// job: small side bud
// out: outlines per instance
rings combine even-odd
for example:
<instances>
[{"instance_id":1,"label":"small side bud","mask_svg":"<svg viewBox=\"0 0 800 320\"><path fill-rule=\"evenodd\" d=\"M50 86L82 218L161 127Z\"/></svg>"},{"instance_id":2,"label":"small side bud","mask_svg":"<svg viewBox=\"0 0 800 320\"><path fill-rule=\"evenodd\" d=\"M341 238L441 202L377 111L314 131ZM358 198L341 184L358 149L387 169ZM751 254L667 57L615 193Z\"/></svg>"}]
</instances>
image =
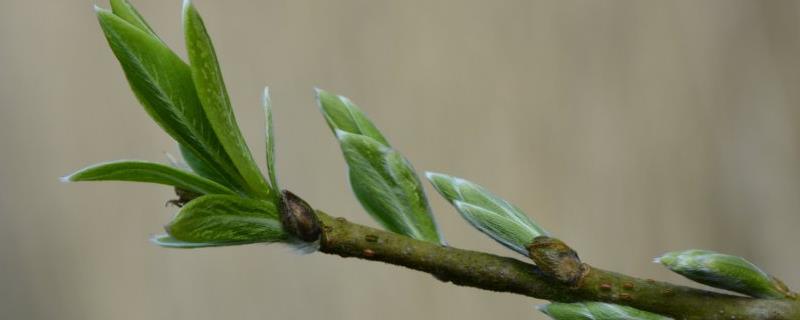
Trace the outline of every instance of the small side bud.
<instances>
[{"instance_id":1,"label":"small side bud","mask_svg":"<svg viewBox=\"0 0 800 320\"><path fill-rule=\"evenodd\" d=\"M668 320L671 318L629 307L614 304L594 302L589 302L585 303L553 303L536 307L541 311L554 320L573 320L577 319L586 320L618 320L622 319L631 320Z\"/></svg>"},{"instance_id":2,"label":"small side bud","mask_svg":"<svg viewBox=\"0 0 800 320\"><path fill-rule=\"evenodd\" d=\"M689 250L668 253L654 260L673 271L699 283L748 295L759 298L796 298L797 294L791 291L779 280L771 276L750 262L741 257L717 253L712 251L700 250Z\"/></svg>"},{"instance_id":3,"label":"small side bud","mask_svg":"<svg viewBox=\"0 0 800 320\"><path fill-rule=\"evenodd\" d=\"M577 253L563 242L555 238L544 236L540 236L535 238L528 248L530 257L543 273L556 279L561 282L567 283L571 285L576 285L582 276L585 268Z\"/></svg>"},{"instance_id":4,"label":"small side bud","mask_svg":"<svg viewBox=\"0 0 800 320\"><path fill-rule=\"evenodd\" d=\"M182 207L192 200L202 196L202 194L187 190L177 187L174 188L175 193L178 198L167 201L166 205L173 205L177 207Z\"/></svg>"},{"instance_id":5,"label":"small side bud","mask_svg":"<svg viewBox=\"0 0 800 320\"><path fill-rule=\"evenodd\" d=\"M305 242L312 242L318 240L321 232L320 223L312 207L305 201L288 190L281 191L280 216L280 220L283 227L287 232Z\"/></svg>"}]
</instances>

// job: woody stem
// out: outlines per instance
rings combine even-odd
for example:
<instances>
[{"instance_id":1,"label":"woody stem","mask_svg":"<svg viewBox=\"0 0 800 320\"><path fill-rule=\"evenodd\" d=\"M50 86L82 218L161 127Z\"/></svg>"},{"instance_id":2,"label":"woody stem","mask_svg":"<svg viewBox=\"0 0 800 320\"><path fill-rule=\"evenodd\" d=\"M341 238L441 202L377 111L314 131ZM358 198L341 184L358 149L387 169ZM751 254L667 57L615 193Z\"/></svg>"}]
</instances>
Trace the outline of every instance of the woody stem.
<instances>
[{"instance_id":1,"label":"woody stem","mask_svg":"<svg viewBox=\"0 0 800 320\"><path fill-rule=\"evenodd\" d=\"M458 285L493 291L514 293L540 299L560 302L601 301L625 305L679 319L696 320L748 319L759 320L783 320L800 319L800 301L756 299L718 293L646 279L642 279L603 270L585 265L585 272L579 281L573 285L555 279L542 272L537 266L516 259L435 244L349 222L342 218L335 218L317 210L322 229L320 252L382 262L432 274L438 279Z\"/></svg>"}]
</instances>

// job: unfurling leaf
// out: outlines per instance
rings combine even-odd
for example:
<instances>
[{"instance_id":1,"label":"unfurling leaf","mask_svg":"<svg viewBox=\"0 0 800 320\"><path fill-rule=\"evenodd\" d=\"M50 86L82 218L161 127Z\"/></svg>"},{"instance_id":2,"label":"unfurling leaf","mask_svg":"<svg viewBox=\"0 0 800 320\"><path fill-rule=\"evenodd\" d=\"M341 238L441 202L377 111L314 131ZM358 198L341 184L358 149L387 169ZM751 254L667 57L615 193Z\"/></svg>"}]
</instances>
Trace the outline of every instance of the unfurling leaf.
<instances>
[{"instance_id":1,"label":"unfurling leaf","mask_svg":"<svg viewBox=\"0 0 800 320\"><path fill-rule=\"evenodd\" d=\"M591 302L585 303L555 303L539 306L538 309L554 320L670 320L671 318L625 306L607 303Z\"/></svg>"},{"instance_id":2,"label":"unfurling leaf","mask_svg":"<svg viewBox=\"0 0 800 320\"><path fill-rule=\"evenodd\" d=\"M187 50L190 62L191 75L202 107L213 130L225 151L253 194L265 199L278 200L278 194L268 186L256 164L238 126L225 86L214 48L208 35L202 19L191 1L185 0L183 10L183 23Z\"/></svg>"},{"instance_id":3,"label":"unfurling leaf","mask_svg":"<svg viewBox=\"0 0 800 320\"><path fill-rule=\"evenodd\" d=\"M667 253L660 257L655 259L655 263L660 263L672 271L682 275L694 281L714 287L728 290L759 298L779 298L796 297L795 293L791 292L781 281L771 276L752 263L740 257L703 250L688 250Z\"/></svg>"},{"instance_id":4,"label":"unfurling leaf","mask_svg":"<svg viewBox=\"0 0 800 320\"><path fill-rule=\"evenodd\" d=\"M143 161L124 160L97 164L80 170L62 179L68 181L74 182L81 181L124 181L154 183L168 185L202 194L235 194L232 190L213 181L179 169L161 164Z\"/></svg>"},{"instance_id":5,"label":"unfurling leaf","mask_svg":"<svg viewBox=\"0 0 800 320\"><path fill-rule=\"evenodd\" d=\"M412 165L398 152L390 146L385 138L359 108L354 105L349 99L317 89L317 99L323 116L339 141L344 157L347 162L351 188L364 209L376 220L388 230L417 239L438 243L444 243L435 222L419 179Z\"/></svg>"},{"instance_id":6,"label":"unfurling leaf","mask_svg":"<svg viewBox=\"0 0 800 320\"><path fill-rule=\"evenodd\" d=\"M184 242L208 245L230 245L251 243L284 241L288 239L288 235L282 228L279 219L278 208L271 202L234 196L214 195L206 195L189 202L166 228L168 234L175 239Z\"/></svg>"},{"instance_id":7,"label":"unfurling leaf","mask_svg":"<svg viewBox=\"0 0 800 320\"><path fill-rule=\"evenodd\" d=\"M536 237L549 235L548 233L529 218L519 209L505 200L491 193L484 188L467 180L438 173L426 172L427 178L441 195L455 206L458 212L472 225L479 230L505 246L521 254L529 256L527 246L531 244Z\"/></svg>"},{"instance_id":8,"label":"unfurling leaf","mask_svg":"<svg viewBox=\"0 0 800 320\"><path fill-rule=\"evenodd\" d=\"M97 8L97 17L109 44L123 69L133 92L146 111L160 127L181 145L183 155L190 154L194 161L187 161L192 168L201 167L208 173L206 177L215 177L215 181L240 190L247 190L245 184L222 147L207 119L197 95L189 66L182 60L159 39L155 35L138 13L126 2L115 1L112 4L120 16L109 10Z\"/></svg>"}]
</instances>

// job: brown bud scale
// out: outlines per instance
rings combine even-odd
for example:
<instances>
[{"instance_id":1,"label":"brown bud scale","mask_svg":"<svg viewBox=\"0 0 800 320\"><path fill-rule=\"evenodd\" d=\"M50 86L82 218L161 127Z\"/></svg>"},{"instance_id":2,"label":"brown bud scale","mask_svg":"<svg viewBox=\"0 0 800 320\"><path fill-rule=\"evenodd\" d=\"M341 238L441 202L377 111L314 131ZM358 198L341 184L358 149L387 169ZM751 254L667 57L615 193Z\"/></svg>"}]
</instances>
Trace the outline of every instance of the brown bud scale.
<instances>
[{"instance_id":1,"label":"brown bud scale","mask_svg":"<svg viewBox=\"0 0 800 320\"><path fill-rule=\"evenodd\" d=\"M321 232L320 223L312 207L305 201L288 190L281 191L281 201L279 206L281 223L283 227L287 232L305 242L312 242L319 239Z\"/></svg>"}]
</instances>

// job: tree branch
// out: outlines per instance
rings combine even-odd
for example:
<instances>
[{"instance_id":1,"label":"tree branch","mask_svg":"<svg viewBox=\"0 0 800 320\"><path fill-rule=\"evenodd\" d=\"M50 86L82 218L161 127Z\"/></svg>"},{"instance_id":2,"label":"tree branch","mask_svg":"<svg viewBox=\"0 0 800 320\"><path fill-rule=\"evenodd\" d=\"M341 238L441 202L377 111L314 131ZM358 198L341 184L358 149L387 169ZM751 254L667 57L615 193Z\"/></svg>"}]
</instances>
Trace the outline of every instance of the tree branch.
<instances>
[{"instance_id":1,"label":"tree branch","mask_svg":"<svg viewBox=\"0 0 800 320\"><path fill-rule=\"evenodd\" d=\"M757 299L711 292L647 279L642 279L603 270L585 265L585 273L573 287L544 274L537 266L511 258L485 253L443 246L364 226L349 222L342 218L334 218L322 212L316 211L323 227L320 242L320 252L388 263L432 274L438 279L458 285L494 291L514 293L540 299L560 302L601 301L624 305L669 316L675 319L700 320L744 319L763 320L800 320L800 301L786 300Z\"/></svg>"}]
</instances>

